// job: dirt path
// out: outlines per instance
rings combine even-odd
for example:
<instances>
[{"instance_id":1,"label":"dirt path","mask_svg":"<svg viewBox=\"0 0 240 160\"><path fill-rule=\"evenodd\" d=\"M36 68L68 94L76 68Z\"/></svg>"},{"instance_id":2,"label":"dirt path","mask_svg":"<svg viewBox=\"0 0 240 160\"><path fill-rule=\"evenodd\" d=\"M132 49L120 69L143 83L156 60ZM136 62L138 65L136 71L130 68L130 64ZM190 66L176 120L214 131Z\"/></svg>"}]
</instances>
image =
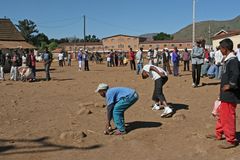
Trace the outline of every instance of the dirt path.
<instances>
[{"instance_id":1,"label":"dirt path","mask_svg":"<svg viewBox=\"0 0 240 160\"><path fill-rule=\"evenodd\" d=\"M90 63L90 72L81 72L77 71L77 64L73 61L73 66L60 68L54 62L51 73L53 80L48 82L42 80L38 82L29 83L6 81L0 83L1 90L0 95L0 160L73 160L77 159L102 160L121 159L130 160L134 159L151 160L163 159L170 160L178 159L191 160L202 160L206 159L215 160L238 160L240 155L239 147L229 150L221 150L217 148L218 142L205 139L205 135L214 131L215 120L211 117L211 113L213 102L218 95L219 85L216 85L217 81L204 78L201 80L208 85L197 88L191 88L191 72L181 72L181 77L177 77L169 76L169 80L164 87L165 94L168 101L172 104L176 111L172 118L163 119L159 117L162 111L152 111L151 108L152 103L151 99L153 88L153 80L143 80L127 67L107 68L106 65L98 65ZM100 82L104 82L112 86L125 86L135 88L140 96L139 101L127 111L125 117L129 127L129 134L122 136L107 136L103 134L105 116L104 99L94 92L97 86ZM44 78L44 74L41 70L37 75L39 79ZM237 122L237 132L239 129L240 119L238 115ZM42 68L40 63L38 69Z\"/></svg>"}]
</instances>

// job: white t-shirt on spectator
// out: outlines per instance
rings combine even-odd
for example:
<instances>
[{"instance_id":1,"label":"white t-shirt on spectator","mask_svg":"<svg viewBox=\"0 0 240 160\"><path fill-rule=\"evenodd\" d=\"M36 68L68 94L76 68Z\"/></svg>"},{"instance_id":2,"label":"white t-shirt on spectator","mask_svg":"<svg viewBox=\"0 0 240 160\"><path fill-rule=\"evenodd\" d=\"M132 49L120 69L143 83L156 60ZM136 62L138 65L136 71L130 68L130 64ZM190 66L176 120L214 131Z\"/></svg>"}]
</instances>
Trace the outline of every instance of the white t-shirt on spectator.
<instances>
[{"instance_id":1,"label":"white t-shirt on spectator","mask_svg":"<svg viewBox=\"0 0 240 160\"><path fill-rule=\"evenodd\" d=\"M58 58L59 60L63 60L63 53L59 53Z\"/></svg>"}]
</instances>

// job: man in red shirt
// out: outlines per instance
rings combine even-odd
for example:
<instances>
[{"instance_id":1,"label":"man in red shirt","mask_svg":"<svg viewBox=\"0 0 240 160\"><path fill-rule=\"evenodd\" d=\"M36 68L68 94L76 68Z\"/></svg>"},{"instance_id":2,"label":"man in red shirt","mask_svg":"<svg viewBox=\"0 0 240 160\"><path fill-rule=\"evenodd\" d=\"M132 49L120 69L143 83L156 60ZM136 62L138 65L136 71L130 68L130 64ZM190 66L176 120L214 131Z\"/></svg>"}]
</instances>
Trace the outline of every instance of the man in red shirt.
<instances>
[{"instance_id":1,"label":"man in red shirt","mask_svg":"<svg viewBox=\"0 0 240 160\"><path fill-rule=\"evenodd\" d=\"M135 54L132 50L132 48L130 48L129 54L129 58L130 62L131 70L136 70L135 59Z\"/></svg>"}]
</instances>

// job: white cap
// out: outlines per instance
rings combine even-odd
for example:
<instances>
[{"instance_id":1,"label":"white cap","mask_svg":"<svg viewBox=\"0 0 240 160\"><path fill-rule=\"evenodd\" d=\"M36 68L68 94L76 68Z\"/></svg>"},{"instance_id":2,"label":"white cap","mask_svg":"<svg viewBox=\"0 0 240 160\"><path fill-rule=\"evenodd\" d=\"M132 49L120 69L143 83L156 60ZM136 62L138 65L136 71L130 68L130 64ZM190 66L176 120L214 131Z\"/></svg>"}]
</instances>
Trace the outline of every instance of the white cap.
<instances>
[{"instance_id":1,"label":"white cap","mask_svg":"<svg viewBox=\"0 0 240 160\"><path fill-rule=\"evenodd\" d=\"M98 90L107 90L108 89L108 85L104 83L100 83L95 91L96 93L100 91Z\"/></svg>"}]
</instances>

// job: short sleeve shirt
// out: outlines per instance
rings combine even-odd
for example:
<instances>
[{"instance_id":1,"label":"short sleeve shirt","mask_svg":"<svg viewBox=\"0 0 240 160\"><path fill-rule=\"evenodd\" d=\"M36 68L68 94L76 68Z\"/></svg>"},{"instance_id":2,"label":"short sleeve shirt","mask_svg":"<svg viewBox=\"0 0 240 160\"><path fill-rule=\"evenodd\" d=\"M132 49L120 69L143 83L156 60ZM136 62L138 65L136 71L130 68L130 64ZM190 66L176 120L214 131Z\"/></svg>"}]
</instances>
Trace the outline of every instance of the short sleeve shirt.
<instances>
[{"instance_id":1,"label":"short sleeve shirt","mask_svg":"<svg viewBox=\"0 0 240 160\"><path fill-rule=\"evenodd\" d=\"M135 92L135 90L130 88L122 87L117 87L113 88L109 88L106 93L106 102L108 106L112 104L116 104L121 98L127 97L134 94Z\"/></svg>"},{"instance_id":2,"label":"short sleeve shirt","mask_svg":"<svg viewBox=\"0 0 240 160\"><path fill-rule=\"evenodd\" d=\"M147 66L146 64L143 68L143 70L149 73L149 77L153 79L154 80L156 80L162 77L156 72L151 70L150 69L151 65L152 66L156 68L158 70L160 71L158 72L162 72L167 76L166 70L165 72L162 68L156 66L147 64Z\"/></svg>"}]
</instances>

